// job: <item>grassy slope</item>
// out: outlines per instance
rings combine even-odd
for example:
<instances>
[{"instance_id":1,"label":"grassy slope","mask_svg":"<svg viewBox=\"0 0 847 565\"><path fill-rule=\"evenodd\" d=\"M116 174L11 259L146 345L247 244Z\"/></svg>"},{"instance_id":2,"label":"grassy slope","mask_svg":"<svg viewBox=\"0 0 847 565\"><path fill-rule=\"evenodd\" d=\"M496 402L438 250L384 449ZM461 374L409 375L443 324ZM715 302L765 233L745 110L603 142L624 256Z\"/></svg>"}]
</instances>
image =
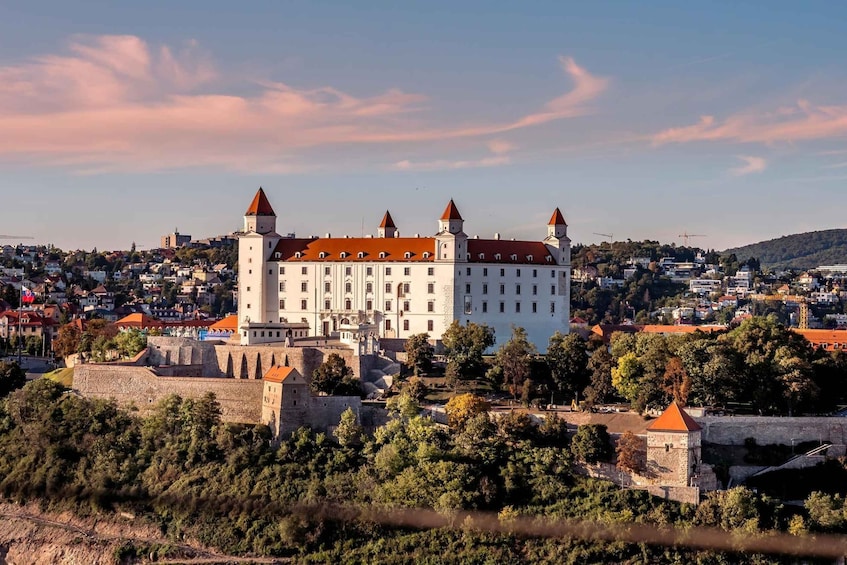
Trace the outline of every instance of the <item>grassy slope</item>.
<instances>
[{"instance_id":1,"label":"grassy slope","mask_svg":"<svg viewBox=\"0 0 847 565\"><path fill-rule=\"evenodd\" d=\"M791 268L801 270L810 269L821 265L842 264L847 263L847 229L834 229L790 235L741 247L726 250L724 254L735 253L738 259L742 261L752 257L759 259L762 266L772 269L787 269Z\"/></svg>"}]
</instances>

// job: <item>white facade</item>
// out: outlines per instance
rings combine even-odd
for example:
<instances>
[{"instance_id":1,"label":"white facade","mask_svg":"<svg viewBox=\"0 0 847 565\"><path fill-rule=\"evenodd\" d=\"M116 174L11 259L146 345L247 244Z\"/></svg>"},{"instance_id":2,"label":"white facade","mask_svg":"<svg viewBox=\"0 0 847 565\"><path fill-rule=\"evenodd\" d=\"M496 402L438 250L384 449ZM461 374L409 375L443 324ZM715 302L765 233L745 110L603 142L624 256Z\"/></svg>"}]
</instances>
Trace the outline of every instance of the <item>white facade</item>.
<instances>
[{"instance_id":1,"label":"white facade","mask_svg":"<svg viewBox=\"0 0 847 565\"><path fill-rule=\"evenodd\" d=\"M552 215L545 240L534 242L470 238L463 232L463 221L452 201L438 223L440 231L433 237L400 238L388 213L377 231L385 237L289 239L276 234L276 218L263 192L259 191L245 216L245 234L239 240L239 319L242 343L252 343L252 332L280 324L308 324L310 336L338 336L342 326L370 324L379 338L404 338L423 332L438 340L453 321L487 324L494 329L498 345L510 339L512 325L523 327L540 352L546 350L549 338L556 331L568 333L570 313L570 244L564 219L558 210Z\"/></svg>"}]
</instances>

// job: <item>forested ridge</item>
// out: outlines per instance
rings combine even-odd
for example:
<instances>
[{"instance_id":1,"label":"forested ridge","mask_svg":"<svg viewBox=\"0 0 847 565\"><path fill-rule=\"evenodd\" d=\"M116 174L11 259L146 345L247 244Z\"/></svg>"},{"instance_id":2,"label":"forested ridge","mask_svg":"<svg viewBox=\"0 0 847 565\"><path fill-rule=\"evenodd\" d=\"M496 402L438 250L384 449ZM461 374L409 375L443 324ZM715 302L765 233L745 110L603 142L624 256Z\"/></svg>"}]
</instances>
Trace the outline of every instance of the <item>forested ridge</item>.
<instances>
[{"instance_id":1,"label":"forested ridge","mask_svg":"<svg viewBox=\"0 0 847 565\"><path fill-rule=\"evenodd\" d=\"M847 264L847 229L832 229L791 235L726 250L722 254L735 254L739 261L743 261L750 258L757 258L763 267L773 270L793 269L800 270L811 269L822 265Z\"/></svg>"},{"instance_id":2,"label":"forested ridge","mask_svg":"<svg viewBox=\"0 0 847 565\"><path fill-rule=\"evenodd\" d=\"M529 516L540 525L550 520L588 520L603 525L641 524L661 528L707 526L754 535L776 529L831 531L844 526L795 516L777 503L742 488L715 494L698 507L663 501L638 490L620 490L607 482L583 478L575 472L575 459L589 457L583 440L570 442L564 423L554 418L538 428L524 415L517 413L493 422L486 413L465 413L447 428L419 415L418 406L407 396L395 397L390 406L392 419L368 438L350 417L341 422L336 441L302 428L277 446L270 445L267 427L222 424L214 396L193 400L170 397L158 405L151 416L142 419L117 407L114 402L79 398L50 380L37 380L12 393L0 406L0 495L18 502L38 500L46 507L91 515L106 512L130 512L156 526L170 540L192 539L233 554L289 556L299 562L474 563L732 563L740 558L708 551L633 543L540 537L481 531L463 511L491 512L503 524ZM347 521L341 514L297 511L297 505L318 508L326 505L386 513L398 508L429 509L448 519L445 526L428 528L387 524L367 518L367 512ZM113 556L116 563L148 555L150 548L127 545ZM779 563L774 555L743 555L744 563Z\"/></svg>"}]
</instances>

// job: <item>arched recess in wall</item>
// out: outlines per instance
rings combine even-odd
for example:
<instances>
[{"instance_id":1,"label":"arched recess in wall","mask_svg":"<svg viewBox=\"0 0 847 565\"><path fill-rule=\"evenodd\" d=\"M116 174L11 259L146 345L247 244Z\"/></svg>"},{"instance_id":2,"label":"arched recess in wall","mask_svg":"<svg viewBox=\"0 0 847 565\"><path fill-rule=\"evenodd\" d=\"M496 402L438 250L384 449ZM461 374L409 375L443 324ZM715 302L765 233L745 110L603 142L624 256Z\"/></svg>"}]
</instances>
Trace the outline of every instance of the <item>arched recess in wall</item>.
<instances>
[{"instance_id":1,"label":"arched recess in wall","mask_svg":"<svg viewBox=\"0 0 847 565\"><path fill-rule=\"evenodd\" d=\"M243 379L249 379L249 373L246 355L242 354L241 368L240 373L238 378Z\"/></svg>"},{"instance_id":2,"label":"arched recess in wall","mask_svg":"<svg viewBox=\"0 0 847 565\"><path fill-rule=\"evenodd\" d=\"M262 380L263 376L262 367L262 363L261 354L257 354L256 358L256 362L255 379L258 380Z\"/></svg>"},{"instance_id":3,"label":"arched recess in wall","mask_svg":"<svg viewBox=\"0 0 847 565\"><path fill-rule=\"evenodd\" d=\"M275 354L272 353L271 357L270 368L272 368L276 366Z\"/></svg>"},{"instance_id":4,"label":"arched recess in wall","mask_svg":"<svg viewBox=\"0 0 847 565\"><path fill-rule=\"evenodd\" d=\"M228 353L227 358L225 373L226 377L230 378L234 377L233 368L233 364L232 355Z\"/></svg>"},{"instance_id":5,"label":"arched recess in wall","mask_svg":"<svg viewBox=\"0 0 847 565\"><path fill-rule=\"evenodd\" d=\"M286 367L290 366L289 362L289 358L287 354L286 353L284 360L284 366Z\"/></svg>"}]
</instances>

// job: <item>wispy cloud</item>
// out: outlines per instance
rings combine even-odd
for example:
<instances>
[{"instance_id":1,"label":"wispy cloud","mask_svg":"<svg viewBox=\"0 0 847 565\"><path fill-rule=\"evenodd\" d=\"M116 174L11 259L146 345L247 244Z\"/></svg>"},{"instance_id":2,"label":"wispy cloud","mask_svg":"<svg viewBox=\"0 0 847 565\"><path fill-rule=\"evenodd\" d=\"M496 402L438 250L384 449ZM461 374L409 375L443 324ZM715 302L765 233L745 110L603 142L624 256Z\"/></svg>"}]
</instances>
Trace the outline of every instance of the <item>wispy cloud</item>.
<instances>
[{"instance_id":1,"label":"wispy cloud","mask_svg":"<svg viewBox=\"0 0 847 565\"><path fill-rule=\"evenodd\" d=\"M511 163L511 159L507 156L502 155L469 160L438 160L415 162L408 160L403 160L394 164L394 168L401 170L430 170L461 169L487 167L501 166Z\"/></svg>"},{"instance_id":2,"label":"wispy cloud","mask_svg":"<svg viewBox=\"0 0 847 565\"><path fill-rule=\"evenodd\" d=\"M841 137L847 134L847 106L816 106L804 100L799 100L795 106L779 108L769 113L743 113L733 115L720 122L712 116L702 116L698 122L691 125L663 130L651 137L655 145L670 143L683 143L697 141L714 141L721 140L733 142L756 143L796 142Z\"/></svg>"},{"instance_id":3,"label":"wispy cloud","mask_svg":"<svg viewBox=\"0 0 847 565\"><path fill-rule=\"evenodd\" d=\"M729 172L735 176L741 176L750 174L763 172L767 166L767 162L765 158L753 156L738 155L737 158L743 161L746 164L732 169Z\"/></svg>"},{"instance_id":4,"label":"wispy cloud","mask_svg":"<svg viewBox=\"0 0 847 565\"><path fill-rule=\"evenodd\" d=\"M373 96L357 97L331 86L303 90L281 82L256 81L254 95L221 94L220 86L225 77L195 42L187 42L182 48L154 47L136 36L74 36L65 54L38 57L16 65L0 67L0 159L68 167L77 171L146 170L191 167L211 167L255 171L291 171L303 167L305 150L343 144L396 144L491 136L590 113L593 101L608 87L608 79L593 76L570 58L560 57L561 68L574 84L570 91L551 100L539 110L509 121L438 126L450 118L423 112L424 95L391 88ZM494 166L508 161L506 154L514 148L507 140L495 139L487 143L494 156L478 160L456 161L454 166Z\"/></svg>"}]
</instances>

